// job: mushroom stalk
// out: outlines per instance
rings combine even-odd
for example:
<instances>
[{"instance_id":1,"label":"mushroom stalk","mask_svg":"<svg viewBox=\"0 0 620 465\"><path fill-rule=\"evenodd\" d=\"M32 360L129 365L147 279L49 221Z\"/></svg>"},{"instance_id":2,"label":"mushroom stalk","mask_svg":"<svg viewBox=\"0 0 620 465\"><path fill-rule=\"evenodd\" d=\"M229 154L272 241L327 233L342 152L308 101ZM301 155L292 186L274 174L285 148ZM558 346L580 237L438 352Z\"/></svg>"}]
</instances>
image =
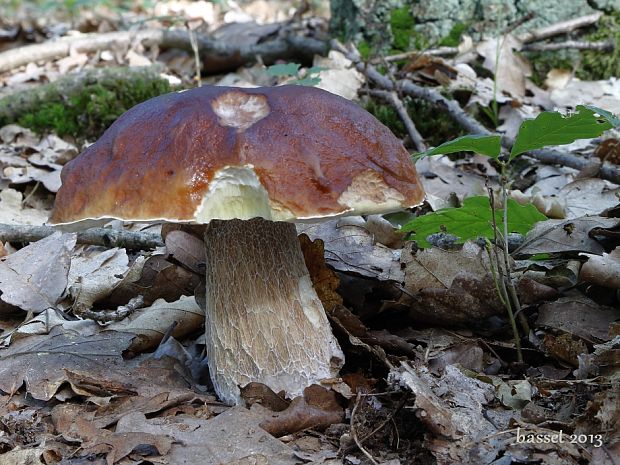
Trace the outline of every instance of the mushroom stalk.
<instances>
[{"instance_id":1,"label":"mushroom stalk","mask_svg":"<svg viewBox=\"0 0 620 465\"><path fill-rule=\"evenodd\" d=\"M249 220L213 220L208 224L204 236L206 252L206 348L211 378L216 392L223 401L230 403L240 403L240 388L252 381L264 383L276 392L283 390L291 396L300 395L304 388L323 379L336 376L344 361L344 356L332 332L323 307L313 287L302 253L294 224L268 221L260 218Z\"/></svg>"}]
</instances>

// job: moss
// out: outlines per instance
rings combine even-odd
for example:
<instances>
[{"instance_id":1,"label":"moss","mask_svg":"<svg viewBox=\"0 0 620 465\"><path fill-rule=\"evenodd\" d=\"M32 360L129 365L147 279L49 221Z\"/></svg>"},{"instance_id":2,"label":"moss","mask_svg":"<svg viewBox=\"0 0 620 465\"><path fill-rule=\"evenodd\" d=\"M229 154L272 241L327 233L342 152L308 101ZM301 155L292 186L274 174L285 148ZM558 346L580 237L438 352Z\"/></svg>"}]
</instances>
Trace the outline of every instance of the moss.
<instances>
[{"instance_id":1,"label":"moss","mask_svg":"<svg viewBox=\"0 0 620 465\"><path fill-rule=\"evenodd\" d=\"M455 47L459 45L461 38L462 34L467 30L468 26L464 23L456 23L452 28L447 36L443 37L439 42L439 46Z\"/></svg>"},{"instance_id":2,"label":"moss","mask_svg":"<svg viewBox=\"0 0 620 465\"><path fill-rule=\"evenodd\" d=\"M463 129L457 124L444 112L438 112L432 105L425 101L406 98L404 103L411 118L420 133L430 145L436 146L448 140L465 134ZM374 100L370 100L365 103L365 109L375 116L378 120L388 127L396 136L402 139L407 135L405 127L397 113L392 106Z\"/></svg>"},{"instance_id":3,"label":"moss","mask_svg":"<svg viewBox=\"0 0 620 465\"><path fill-rule=\"evenodd\" d=\"M168 82L162 79L150 79L139 78L128 80L118 80L114 86L109 82L104 85L100 83L87 84L79 94L67 98L59 94L39 106L34 110L22 114L18 119L18 124L32 129L40 133L52 131L61 136L69 135L82 138L97 138L125 111L139 103L172 90Z\"/></svg>"},{"instance_id":4,"label":"moss","mask_svg":"<svg viewBox=\"0 0 620 465\"><path fill-rule=\"evenodd\" d=\"M407 6L403 6L405 7L393 9L390 14L390 25L393 37L392 46L395 49L403 51L409 49L410 42L413 32L414 20L409 7Z\"/></svg>"},{"instance_id":5,"label":"moss","mask_svg":"<svg viewBox=\"0 0 620 465\"><path fill-rule=\"evenodd\" d=\"M357 47L360 54L363 59L365 60L369 59L372 51L371 45L365 40L363 40L358 43Z\"/></svg>"},{"instance_id":6,"label":"moss","mask_svg":"<svg viewBox=\"0 0 620 465\"><path fill-rule=\"evenodd\" d=\"M374 100L369 100L364 104L365 109L378 119L382 123L390 129L397 137L402 138L405 136L406 132L405 128L396 111L391 106L383 104Z\"/></svg>"},{"instance_id":7,"label":"moss","mask_svg":"<svg viewBox=\"0 0 620 465\"><path fill-rule=\"evenodd\" d=\"M606 80L613 76L620 76L620 12L601 17L597 25L593 27L593 32L584 36L581 40L594 42L599 41L612 41L616 44L612 52L564 50L543 52L532 52L525 54L532 66L533 73L532 80L536 85L542 85L548 72L553 69L565 69L573 71L578 78L584 80Z\"/></svg>"},{"instance_id":8,"label":"moss","mask_svg":"<svg viewBox=\"0 0 620 465\"><path fill-rule=\"evenodd\" d=\"M576 72L577 77L583 80L591 80L608 79L613 76L620 76L620 11L605 16L600 19L595 31L585 37L585 41L611 41L616 45L611 52L591 51L583 51L581 54L581 65Z\"/></svg>"},{"instance_id":9,"label":"moss","mask_svg":"<svg viewBox=\"0 0 620 465\"><path fill-rule=\"evenodd\" d=\"M531 80L538 86L543 86L544 82L549 71L553 69L564 69L572 71L579 62L579 53L574 50L562 50L558 51L536 52L530 52L526 54L526 58L530 61L532 72Z\"/></svg>"}]
</instances>

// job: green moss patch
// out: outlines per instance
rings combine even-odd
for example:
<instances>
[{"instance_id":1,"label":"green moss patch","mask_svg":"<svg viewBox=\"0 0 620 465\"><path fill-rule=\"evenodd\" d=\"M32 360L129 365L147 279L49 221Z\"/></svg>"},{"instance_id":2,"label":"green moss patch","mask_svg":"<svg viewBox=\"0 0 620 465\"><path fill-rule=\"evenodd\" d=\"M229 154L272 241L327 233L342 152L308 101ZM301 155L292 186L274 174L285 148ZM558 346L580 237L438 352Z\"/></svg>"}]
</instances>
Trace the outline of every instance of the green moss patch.
<instances>
[{"instance_id":1,"label":"green moss patch","mask_svg":"<svg viewBox=\"0 0 620 465\"><path fill-rule=\"evenodd\" d=\"M16 123L40 133L52 131L61 136L69 135L78 138L96 139L122 114L135 105L151 98L173 90L167 80L160 78L158 72L151 70L142 70L136 71L129 68L103 70L93 70L81 75L69 76L56 82L39 86L30 90L10 95L0 100L0 126L12 123Z\"/></svg>"}]
</instances>

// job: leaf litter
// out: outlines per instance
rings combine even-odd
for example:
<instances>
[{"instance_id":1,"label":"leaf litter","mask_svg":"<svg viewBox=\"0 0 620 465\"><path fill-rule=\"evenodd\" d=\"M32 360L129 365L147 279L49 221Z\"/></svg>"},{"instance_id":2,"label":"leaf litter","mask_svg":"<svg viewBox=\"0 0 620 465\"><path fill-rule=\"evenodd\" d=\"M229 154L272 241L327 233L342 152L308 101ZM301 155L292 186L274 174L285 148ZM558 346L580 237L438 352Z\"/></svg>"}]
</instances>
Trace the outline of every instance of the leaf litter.
<instances>
[{"instance_id":1,"label":"leaf litter","mask_svg":"<svg viewBox=\"0 0 620 465\"><path fill-rule=\"evenodd\" d=\"M618 324L617 303L617 252L611 252L618 221L604 212L617 204L617 186L595 179L576 179L576 171L529 165L531 184L523 189L540 211L557 219L539 223L526 237L517 264L528 271L513 274L530 328L525 366L514 365L514 345L506 335L507 323L497 297L485 250L473 241L446 251L438 247L421 249L376 218L345 218L318 225L300 225L309 270L351 365L350 372L302 397L287 399L285 393L254 394L252 409L220 405L197 380L202 361L201 311L193 296L203 274L200 235L181 230L165 234L166 250L143 252L76 246L71 236L58 234L29 245L0 243L0 291L3 347L0 352L0 389L9 395L0 398L0 461L11 463L57 463L65 460L97 460L101 463L224 463L234 465L295 463L360 464L366 460L354 438L381 463L393 465L433 460L437 463L496 463L544 461L561 464L608 463L617 449ZM509 103L498 114L508 135L525 119L556 106L570 109L575 101L611 108L616 82L583 83L569 76L545 90L533 86L517 37L509 35L476 46L488 71L499 70L496 93L491 79L479 77L470 65L437 59L410 67L410 72L432 84L467 87L472 93L467 106ZM79 151L74 143L49 135L43 138L13 124L0 130L0 223L44 224L62 168ZM95 57L72 51L68 57L41 66L32 64L0 81L25 86L77 69L114 62L141 65L160 59L174 78L192 76L195 65L192 54L134 47L106 50ZM492 186L498 175L491 163L426 157L417 163L433 211L486 192L487 175ZM353 99L364 79L338 51L316 60L323 88ZM163 2L173 12L201 19L208 28L249 15L236 5L226 17L219 4L204 2ZM553 435L559 429L585 435L604 433L609 448L516 442L517 431ZM140 294L146 303L123 320L103 324L76 318L81 310L110 313ZM224 77L253 86L281 83L258 64ZM248 36L235 39L255 42L274 31L273 26L247 25ZM265 18L283 18L276 8L252 1ZM110 27L110 19L92 19L102 28ZM228 38L241 30L229 27Z\"/></svg>"}]
</instances>

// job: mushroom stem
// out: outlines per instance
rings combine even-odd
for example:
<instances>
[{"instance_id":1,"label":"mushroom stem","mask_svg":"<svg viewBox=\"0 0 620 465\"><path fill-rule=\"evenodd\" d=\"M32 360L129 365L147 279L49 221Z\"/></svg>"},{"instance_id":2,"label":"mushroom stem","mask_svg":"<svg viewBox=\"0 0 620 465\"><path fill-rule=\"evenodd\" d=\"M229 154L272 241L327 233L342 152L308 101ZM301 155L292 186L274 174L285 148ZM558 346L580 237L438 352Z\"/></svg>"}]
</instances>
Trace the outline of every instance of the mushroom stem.
<instances>
[{"instance_id":1,"label":"mushroom stem","mask_svg":"<svg viewBox=\"0 0 620 465\"><path fill-rule=\"evenodd\" d=\"M302 253L294 224L270 221L257 218L250 220L212 220L207 227L204 236L206 251L206 348L211 377L217 394L226 403L240 403L240 388L250 382L262 382L277 392L283 390L291 396L300 395L304 388L323 379L336 376L344 361L344 356L332 332L323 307L313 287Z\"/></svg>"}]
</instances>

